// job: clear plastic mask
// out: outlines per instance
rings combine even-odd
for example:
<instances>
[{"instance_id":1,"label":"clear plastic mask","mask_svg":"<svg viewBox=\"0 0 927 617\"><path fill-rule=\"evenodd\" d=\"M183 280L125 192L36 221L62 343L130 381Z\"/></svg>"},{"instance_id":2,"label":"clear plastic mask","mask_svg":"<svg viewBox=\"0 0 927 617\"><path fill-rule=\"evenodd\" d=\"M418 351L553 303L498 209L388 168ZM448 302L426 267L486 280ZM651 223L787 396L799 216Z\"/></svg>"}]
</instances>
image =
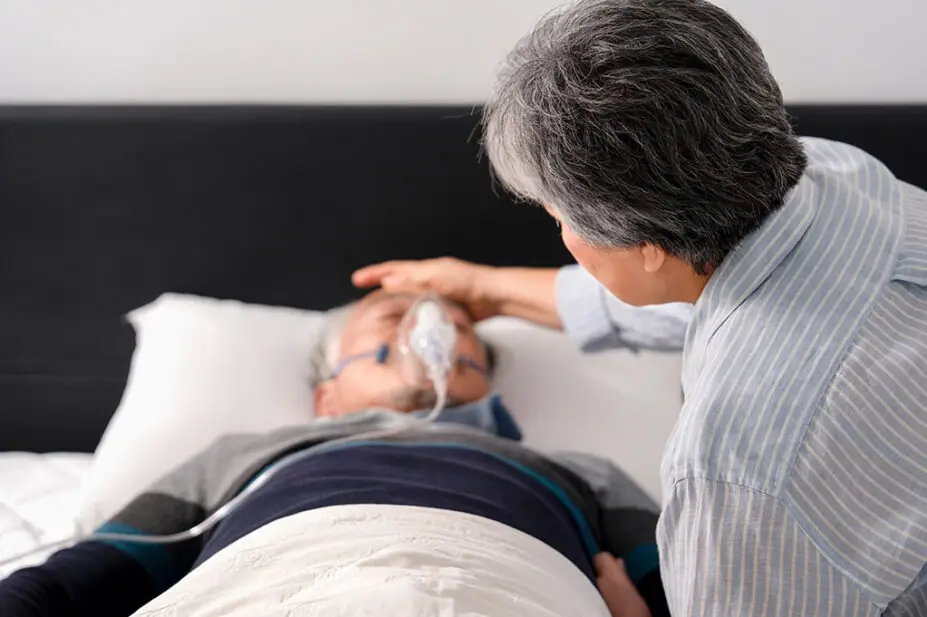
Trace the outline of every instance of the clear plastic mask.
<instances>
[{"instance_id":1,"label":"clear plastic mask","mask_svg":"<svg viewBox=\"0 0 927 617\"><path fill-rule=\"evenodd\" d=\"M397 340L398 361L401 373L408 384L424 386L430 384L436 387L446 387L447 375L454 366L457 337L456 327L444 303L438 296L426 295L417 300L406 313L400 323Z\"/></svg>"},{"instance_id":2,"label":"clear plastic mask","mask_svg":"<svg viewBox=\"0 0 927 617\"><path fill-rule=\"evenodd\" d=\"M399 323L396 340L391 343L385 342L375 349L345 357L332 370L328 378L335 379L349 366L359 360L372 359L381 365L388 365L396 368L405 383L415 387L432 387L440 394L447 386L450 371L463 367L487 375L486 367L470 356L457 354L457 327L445 302L438 296L430 294L418 298L405 312Z\"/></svg>"}]
</instances>

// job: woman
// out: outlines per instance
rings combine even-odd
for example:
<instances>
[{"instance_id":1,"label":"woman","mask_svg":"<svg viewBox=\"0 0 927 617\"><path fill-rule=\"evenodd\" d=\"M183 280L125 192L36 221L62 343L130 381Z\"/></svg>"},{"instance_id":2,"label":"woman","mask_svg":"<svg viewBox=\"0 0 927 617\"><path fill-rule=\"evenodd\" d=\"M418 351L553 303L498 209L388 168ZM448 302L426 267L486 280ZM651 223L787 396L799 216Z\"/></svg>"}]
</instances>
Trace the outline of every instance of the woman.
<instances>
[{"instance_id":1,"label":"woman","mask_svg":"<svg viewBox=\"0 0 927 617\"><path fill-rule=\"evenodd\" d=\"M756 42L728 13L704 0L584 0L544 19L512 52L485 110L484 144L497 179L518 196L544 206L561 225L563 242L583 268L559 272L487 268L449 260L381 264L356 273L356 284L430 288L467 302L476 315L511 314L568 330L586 350L620 344L684 346L683 382L686 403L662 459L663 509L658 535L664 583L673 615L927 614L927 319L927 192L898 180L879 160L849 145L795 136L778 87Z\"/></svg>"}]
</instances>

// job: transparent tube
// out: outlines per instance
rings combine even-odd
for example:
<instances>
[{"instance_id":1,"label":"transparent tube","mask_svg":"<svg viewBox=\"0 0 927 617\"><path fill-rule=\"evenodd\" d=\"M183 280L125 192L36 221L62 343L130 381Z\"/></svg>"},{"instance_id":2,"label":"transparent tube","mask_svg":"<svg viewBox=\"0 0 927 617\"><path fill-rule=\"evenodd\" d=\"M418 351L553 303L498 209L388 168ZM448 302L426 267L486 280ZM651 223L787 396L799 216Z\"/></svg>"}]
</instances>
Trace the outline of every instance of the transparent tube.
<instances>
[{"instance_id":1,"label":"transparent tube","mask_svg":"<svg viewBox=\"0 0 927 617\"><path fill-rule=\"evenodd\" d=\"M446 379L436 380L435 385L437 400L435 405L425 418L409 418L402 425L388 429L349 436L325 442L289 455L279 460L265 471L239 493L214 512L202 522L182 532L166 535L143 535L101 532L75 536L56 542L44 544L16 556L0 560L0 566L4 566L35 554L82 541L116 541L141 544L171 544L190 540L201 536L213 528L248 498L263 487L280 471L291 465L338 445L356 440L367 440L383 438L399 434L409 429L429 424L437 418L446 405L447 391Z\"/></svg>"},{"instance_id":2,"label":"transparent tube","mask_svg":"<svg viewBox=\"0 0 927 617\"><path fill-rule=\"evenodd\" d=\"M339 445L353 441L379 439L399 434L410 429L430 424L437 418L446 406L448 394L448 373L452 366L452 360L456 347L456 330L437 300L427 297L414 305L409 312L415 318L410 323L409 333L400 337L406 348L406 353L414 354L435 390L436 402L430 412L423 418L409 417L397 427L348 436L325 442L283 457L266 470L240 492L200 523L182 532L166 535L143 535L101 532L75 536L56 542L44 544L16 556L0 560L1 567L42 552L82 541L104 541L143 544L171 544L187 541L201 536L213 528L247 499L263 487L282 469Z\"/></svg>"}]
</instances>

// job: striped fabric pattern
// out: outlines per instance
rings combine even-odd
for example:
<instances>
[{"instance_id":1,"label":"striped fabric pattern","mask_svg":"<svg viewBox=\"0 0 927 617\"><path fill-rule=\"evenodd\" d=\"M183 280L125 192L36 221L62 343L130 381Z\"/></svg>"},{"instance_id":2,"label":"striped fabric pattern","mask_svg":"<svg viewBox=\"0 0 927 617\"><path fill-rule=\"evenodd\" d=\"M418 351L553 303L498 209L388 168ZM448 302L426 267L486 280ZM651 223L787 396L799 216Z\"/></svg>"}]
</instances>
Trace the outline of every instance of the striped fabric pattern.
<instances>
[{"instance_id":1,"label":"striped fabric pattern","mask_svg":"<svg viewBox=\"0 0 927 617\"><path fill-rule=\"evenodd\" d=\"M685 403L663 458L664 507L658 532L662 573L674 616L719 615L927 615L927 215L927 193L897 180L879 161L852 146L816 139L804 140L811 165L782 208L723 261L696 305L685 338L683 376ZM572 331L595 332L589 324Z\"/></svg>"},{"instance_id":2,"label":"striped fabric pattern","mask_svg":"<svg viewBox=\"0 0 927 617\"><path fill-rule=\"evenodd\" d=\"M586 353L615 348L622 348L637 351L641 350L678 351L681 347L694 310L693 304L675 303L642 307L634 307L618 301L585 270L577 266L567 266L558 271L556 284L558 309L567 333Z\"/></svg>"}]
</instances>

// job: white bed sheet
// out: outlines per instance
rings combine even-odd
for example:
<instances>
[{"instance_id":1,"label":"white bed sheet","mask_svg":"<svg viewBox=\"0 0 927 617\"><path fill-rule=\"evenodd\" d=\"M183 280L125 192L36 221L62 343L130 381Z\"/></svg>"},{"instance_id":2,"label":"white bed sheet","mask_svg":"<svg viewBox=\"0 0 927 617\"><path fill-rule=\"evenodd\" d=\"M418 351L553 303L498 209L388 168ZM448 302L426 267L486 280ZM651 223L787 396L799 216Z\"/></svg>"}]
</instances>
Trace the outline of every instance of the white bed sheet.
<instances>
[{"instance_id":1,"label":"white bed sheet","mask_svg":"<svg viewBox=\"0 0 927 617\"><path fill-rule=\"evenodd\" d=\"M19 452L1 452L0 457L0 561L13 557L38 546L72 537L76 531L76 520L81 498L81 487L89 472L92 459L91 454L65 453L39 454ZM42 562L52 551L45 551L0 568L0 580L17 569Z\"/></svg>"}]
</instances>

